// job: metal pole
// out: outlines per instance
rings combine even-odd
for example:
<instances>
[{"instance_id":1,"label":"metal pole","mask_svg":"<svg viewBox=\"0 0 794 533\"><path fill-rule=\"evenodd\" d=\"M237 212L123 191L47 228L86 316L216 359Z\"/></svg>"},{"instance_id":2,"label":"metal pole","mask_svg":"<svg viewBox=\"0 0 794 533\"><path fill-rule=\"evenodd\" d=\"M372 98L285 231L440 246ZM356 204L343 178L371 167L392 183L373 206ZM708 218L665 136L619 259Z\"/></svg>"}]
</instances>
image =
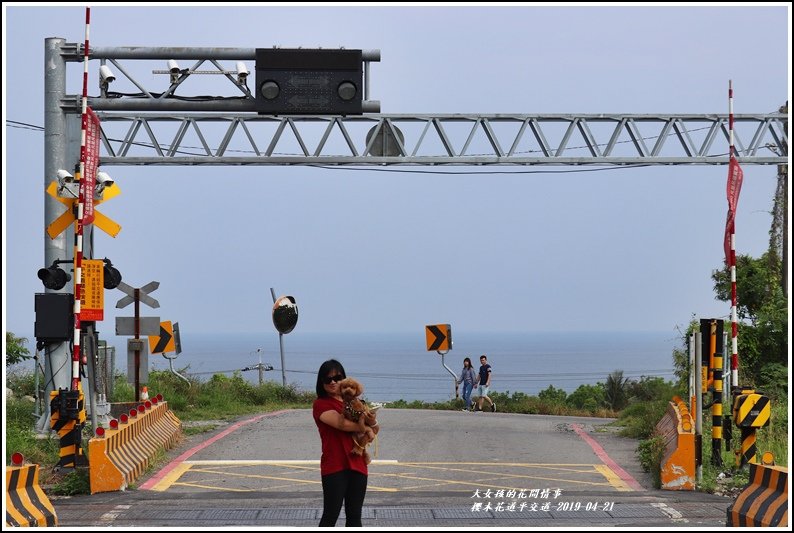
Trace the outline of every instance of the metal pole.
<instances>
[{"instance_id":1,"label":"metal pole","mask_svg":"<svg viewBox=\"0 0 794 533\"><path fill-rule=\"evenodd\" d=\"M264 371L262 361L261 350L262 349L258 347L257 352L259 355L258 372L259 370L259 386L263 385L264 379Z\"/></svg>"},{"instance_id":2,"label":"metal pole","mask_svg":"<svg viewBox=\"0 0 794 533\"><path fill-rule=\"evenodd\" d=\"M695 335L691 334L689 337L689 411L693 413L695 412L695 374L698 369L695 365Z\"/></svg>"},{"instance_id":3,"label":"metal pole","mask_svg":"<svg viewBox=\"0 0 794 533\"><path fill-rule=\"evenodd\" d=\"M280 350L281 360L282 386L286 387L285 363L284 354L283 338L283 334L279 333Z\"/></svg>"},{"instance_id":4,"label":"metal pole","mask_svg":"<svg viewBox=\"0 0 794 533\"><path fill-rule=\"evenodd\" d=\"M700 484L702 479L702 415L703 389L702 356L702 336L700 332L695 332L695 367L693 370L695 373L695 396L696 400L695 405L695 444L696 466L696 484Z\"/></svg>"},{"instance_id":5,"label":"metal pole","mask_svg":"<svg viewBox=\"0 0 794 533\"><path fill-rule=\"evenodd\" d=\"M70 169L74 166L67 161L67 150L69 138L66 115L59 105L66 92L66 63L61 53L61 48L65 43L64 38L47 38L45 42L44 67L44 126L45 130L44 159L44 189L57 175L57 169ZM69 386L69 373L63 369L70 369L68 363L70 356L67 343L45 344L44 397L45 407L38 425L39 431L48 431L50 415L49 403L50 393ZM68 259L67 243L73 240L69 229L53 239L44 236L44 265L48 266L58 259ZM44 193L44 227L49 226L63 211L63 207L56 199ZM59 291L45 289L45 293L64 292L72 292L68 284Z\"/></svg>"},{"instance_id":6,"label":"metal pole","mask_svg":"<svg viewBox=\"0 0 794 533\"><path fill-rule=\"evenodd\" d=\"M95 363L96 357L96 346L94 328L93 324L89 324L86 328L85 339L83 346L88 359L87 363L88 383L88 390L91 420L92 430L95 433L98 426L97 422L96 393L96 367Z\"/></svg>"},{"instance_id":7,"label":"metal pole","mask_svg":"<svg viewBox=\"0 0 794 533\"><path fill-rule=\"evenodd\" d=\"M110 366L108 372L108 398L112 400L114 397L115 366L116 362L116 356L115 347L106 347L105 351L107 356L108 349L110 349Z\"/></svg>"},{"instance_id":8,"label":"metal pole","mask_svg":"<svg viewBox=\"0 0 794 533\"><path fill-rule=\"evenodd\" d=\"M134 317L135 339L136 340L134 354L135 376L135 401L140 402L140 353L138 340L140 336L140 304L139 300L140 296L140 288L134 288Z\"/></svg>"},{"instance_id":9,"label":"metal pole","mask_svg":"<svg viewBox=\"0 0 794 533\"><path fill-rule=\"evenodd\" d=\"M281 361L282 383L283 386L286 387L285 362L284 357L283 338L283 334L279 333L280 351ZM272 298L274 303L276 303L276 298L274 288L270 288Z\"/></svg>"},{"instance_id":10,"label":"metal pole","mask_svg":"<svg viewBox=\"0 0 794 533\"><path fill-rule=\"evenodd\" d=\"M457 388L457 376L454 371L453 371L446 365L444 361L444 357L447 352L443 352L439 350L437 351L441 356L441 358L442 366L452 375L453 379L454 387L456 398L458 397Z\"/></svg>"}]
</instances>

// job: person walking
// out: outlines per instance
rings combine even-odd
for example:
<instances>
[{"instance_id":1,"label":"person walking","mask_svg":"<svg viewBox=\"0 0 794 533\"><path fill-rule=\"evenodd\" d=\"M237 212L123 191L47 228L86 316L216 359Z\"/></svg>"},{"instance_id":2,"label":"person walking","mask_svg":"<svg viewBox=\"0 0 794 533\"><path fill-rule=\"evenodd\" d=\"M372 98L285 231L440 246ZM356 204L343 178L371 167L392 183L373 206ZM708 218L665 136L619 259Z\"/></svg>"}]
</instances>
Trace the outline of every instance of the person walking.
<instances>
[{"instance_id":1,"label":"person walking","mask_svg":"<svg viewBox=\"0 0 794 533\"><path fill-rule=\"evenodd\" d=\"M480 355L480 361L481 365L479 370L479 374L477 377L477 382L479 385L479 398L478 403L480 411L482 411L483 403L484 399L488 401L491 407L491 412L496 412L496 407L495 402L488 397L489 389L491 385L492 375L491 365L487 363L487 359L486 355Z\"/></svg>"},{"instance_id":2,"label":"person walking","mask_svg":"<svg viewBox=\"0 0 794 533\"><path fill-rule=\"evenodd\" d=\"M470 358L466 357L463 363L463 368L460 377L457 381L458 384L463 384L463 399L465 403L465 407L461 410L465 411L469 411L471 407L471 394L476 379L476 375L473 369Z\"/></svg>"},{"instance_id":3,"label":"person walking","mask_svg":"<svg viewBox=\"0 0 794 533\"><path fill-rule=\"evenodd\" d=\"M352 454L353 444L353 433L364 431L364 417L357 423L343 417L344 404L340 391L339 382L346 377L344 368L338 360L330 359L323 363L318 372L316 386L317 399L313 402L313 416L321 438L322 451L320 466L323 494L323 512L319 527L334 527L344 502L346 517L345 527L362 527L362 509L367 487L368 473L367 465L363 456Z\"/></svg>"}]
</instances>

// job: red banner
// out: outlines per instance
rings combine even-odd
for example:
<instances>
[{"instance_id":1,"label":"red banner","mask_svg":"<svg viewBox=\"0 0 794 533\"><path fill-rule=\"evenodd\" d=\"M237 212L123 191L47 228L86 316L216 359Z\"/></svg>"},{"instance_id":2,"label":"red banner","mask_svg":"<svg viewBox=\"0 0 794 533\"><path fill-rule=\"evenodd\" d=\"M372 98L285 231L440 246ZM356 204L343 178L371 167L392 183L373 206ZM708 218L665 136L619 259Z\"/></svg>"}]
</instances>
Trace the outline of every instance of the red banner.
<instances>
[{"instance_id":1,"label":"red banner","mask_svg":"<svg viewBox=\"0 0 794 533\"><path fill-rule=\"evenodd\" d=\"M731 266L731 236L735 231L735 219L739 196L743 179L743 172L738 162L735 157L731 156L729 166L729 171L726 189L729 209L727 216L725 231L724 242L725 260L727 265Z\"/></svg>"},{"instance_id":2,"label":"red banner","mask_svg":"<svg viewBox=\"0 0 794 533\"><path fill-rule=\"evenodd\" d=\"M727 195L729 210L735 215L743 179L743 172L734 156L730 158L729 171L727 185Z\"/></svg>"},{"instance_id":3,"label":"red banner","mask_svg":"<svg viewBox=\"0 0 794 533\"><path fill-rule=\"evenodd\" d=\"M734 224L735 214L729 211L727 216L724 239L724 243L725 259L726 265L731 266L731 236L734 231Z\"/></svg>"},{"instance_id":4,"label":"red banner","mask_svg":"<svg viewBox=\"0 0 794 533\"><path fill-rule=\"evenodd\" d=\"M80 187L80 192L84 200L84 206L82 224L85 225L93 223L94 219L94 191L99 160L100 126L100 122L98 118L91 108L87 108L87 112L84 119L87 123L82 125L86 136L85 142L84 163L84 174L81 178Z\"/></svg>"}]
</instances>

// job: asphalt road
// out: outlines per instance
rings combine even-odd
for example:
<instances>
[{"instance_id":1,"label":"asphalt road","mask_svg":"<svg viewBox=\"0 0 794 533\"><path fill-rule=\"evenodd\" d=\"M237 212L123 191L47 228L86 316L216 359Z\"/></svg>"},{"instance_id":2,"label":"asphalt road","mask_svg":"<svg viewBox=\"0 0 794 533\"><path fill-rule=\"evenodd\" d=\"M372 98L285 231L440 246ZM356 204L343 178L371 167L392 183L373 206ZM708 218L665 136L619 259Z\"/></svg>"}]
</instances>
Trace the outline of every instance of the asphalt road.
<instances>
[{"instance_id":1,"label":"asphalt road","mask_svg":"<svg viewBox=\"0 0 794 533\"><path fill-rule=\"evenodd\" d=\"M374 527L725 527L726 509L732 500L703 493L653 490L650 477L642 471L635 454L637 441L618 436L605 419L449 411L383 409L378 413L382 429L376 446L369 450L373 456L364 508L364 525ZM52 500L61 526L172 527L241 527L272 528L317 526L323 506L319 472L320 440L309 409L275 412L226 423L212 432L191 436L169 453L169 465L140 479L133 490Z\"/></svg>"}]
</instances>

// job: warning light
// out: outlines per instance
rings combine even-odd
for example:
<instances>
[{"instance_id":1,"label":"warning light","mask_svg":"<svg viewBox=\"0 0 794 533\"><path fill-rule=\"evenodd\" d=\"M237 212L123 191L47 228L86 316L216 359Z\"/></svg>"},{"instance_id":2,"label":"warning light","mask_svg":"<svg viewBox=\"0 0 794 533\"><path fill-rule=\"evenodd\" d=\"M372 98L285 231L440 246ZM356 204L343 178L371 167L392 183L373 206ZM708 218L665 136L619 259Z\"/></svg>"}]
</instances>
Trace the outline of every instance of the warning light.
<instances>
[{"instance_id":1,"label":"warning light","mask_svg":"<svg viewBox=\"0 0 794 533\"><path fill-rule=\"evenodd\" d=\"M144 404L147 410L152 408L152 402L150 401L146 401Z\"/></svg>"},{"instance_id":2,"label":"warning light","mask_svg":"<svg viewBox=\"0 0 794 533\"><path fill-rule=\"evenodd\" d=\"M765 466L775 466L775 460L774 455L773 453L769 451L765 451L762 455L761 460L761 464Z\"/></svg>"},{"instance_id":3,"label":"warning light","mask_svg":"<svg viewBox=\"0 0 794 533\"><path fill-rule=\"evenodd\" d=\"M151 399L152 404L156 405L158 402L158 401L157 397L155 397Z\"/></svg>"},{"instance_id":4,"label":"warning light","mask_svg":"<svg viewBox=\"0 0 794 533\"><path fill-rule=\"evenodd\" d=\"M122 276L118 270L114 267L112 263L108 258L104 258L103 277L104 278L103 283L105 289L115 289L120 284L122 280Z\"/></svg>"},{"instance_id":5,"label":"warning light","mask_svg":"<svg viewBox=\"0 0 794 533\"><path fill-rule=\"evenodd\" d=\"M38 274L39 278L47 289L56 290L60 290L65 286L67 282L71 280L71 275L67 273L62 269L57 266L58 261L56 260L50 267L39 269Z\"/></svg>"},{"instance_id":6,"label":"warning light","mask_svg":"<svg viewBox=\"0 0 794 533\"><path fill-rule=\"evenodd\" d=\"M125 424L128 423L129 418L128 418L127 414L121 414L120 419L121 423Z\"/></svg>"},{"instance_id":7,"label":"warning light","mask_svg":"<svg viewBox=\"0 0 794 533\"><path fill-rule=\"evenodd\" d=\"M119 421L116 419L112 419L109 423L111 429L118 429L119 425ZM122 415L123 418L126 415Z\"/></svg>"},{"instance_id":8,"label":"warning light","mask_svg":"<svg viewBox=\"0 0 794 533\"><path fill-rule=\"evenodd\" d=\"M137 412L135 408L134 408L129 411L129 414L132 419L133 418L137 416Z\"/></svg>"},{"instance_id":9,"label":"warning light","mask_svg":"<svg viewBox=\"0 0 794 533\"><path fill-rule=\"evenodd\" d=\"M156 398L157 398L158 401L163 401L163 397L162 394L157 394Z\"/></svg>"},{"instance_id":10,"label":"warning light","mask_svg":"<svg viewBox=\"0 0 794 533\"><path fill-rule=\"evenodd\" d=\"M12 466L22 466L24 462L24 457L22 453L17 452L12 454L11 459Z\"/></svg>"},{"instance_id":11,"label":"warning light","mask_svg":"<svg viewBox=\"0 0 794 533\"><path fill-rule=\"evenodd\" d=\"M137 409L140 413L144 413L146 409L145 405L141 404L137 407Z\"/></svg>"},{"instance_id":12,"label":"warning light","mask_svg":"<svg viewBox=\"0 0 794 533\"><path fill-rule=\"evenodd\" d=\"M105 429L102 427L98 427L95 432L98 438L99 437L103 437L105 433Z\"/></svg>"}]
</instances>

